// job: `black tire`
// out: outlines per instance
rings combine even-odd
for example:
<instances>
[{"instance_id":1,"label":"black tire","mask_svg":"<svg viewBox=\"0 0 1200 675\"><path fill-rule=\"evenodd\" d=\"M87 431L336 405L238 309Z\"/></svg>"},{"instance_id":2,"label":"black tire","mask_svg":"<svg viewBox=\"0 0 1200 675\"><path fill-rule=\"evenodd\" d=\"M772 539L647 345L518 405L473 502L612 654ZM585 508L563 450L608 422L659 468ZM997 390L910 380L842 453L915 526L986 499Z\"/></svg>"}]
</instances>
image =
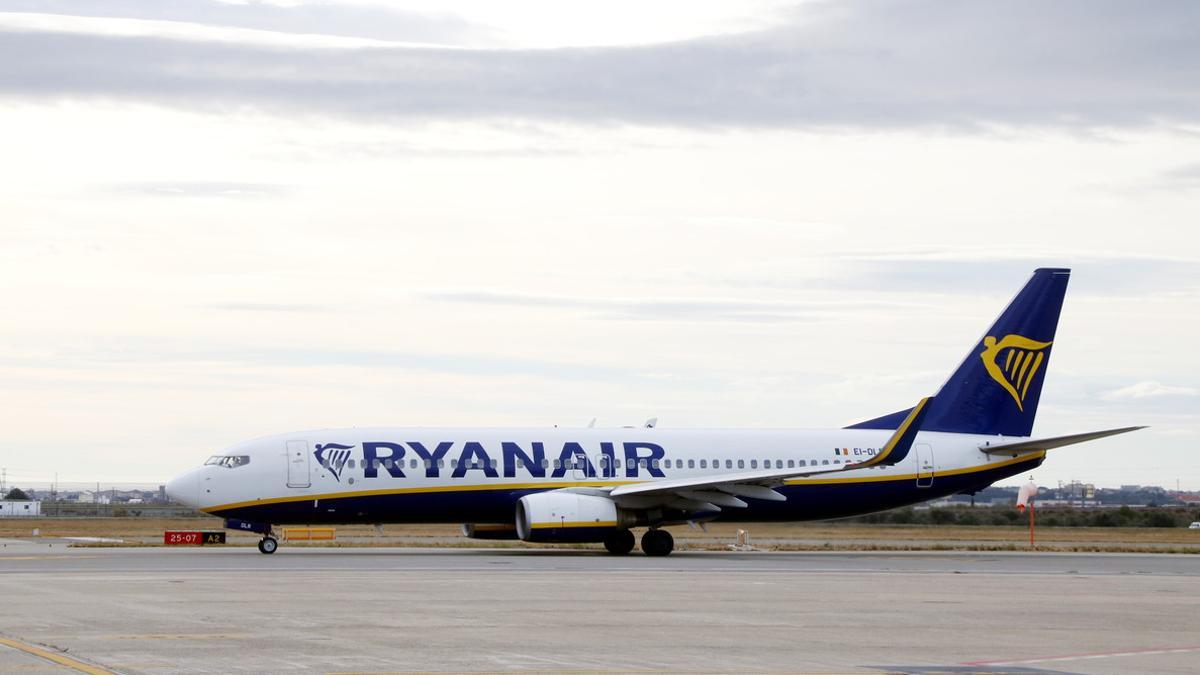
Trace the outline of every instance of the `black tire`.
<instances>
[{"instance_id":1,"label":"black tire","mask_svg":"<svg viewBox=\"0 0 1200 675\"><path fill-rule=\"evenodd\" d=\"M669 532L659 529L653 529L647 531L642 537L641 546L643 551L647 556L660 557L667 556L672 552L674 544L673 538Z\"/></svg>"},{"instance_id":2,"label":"black tire","mask_svg":"<svg viewBox=\"0 0 1200 675\"><path fill-rule=\"evenodd\" d=\"M272 554L277 550L278 544L277 540L272 537L264 537L258 544L258 548L262 554Z\"/></svg>"},{"instance_id":3,"label":"black tire","mask_svg":"<svg viewBox=\"0 0 1200 675\"><path fill-rule=\"evenodd\" d=\"M615 530L606 537L604 544L605 547L608 552L615 555L624 555L630 553L635 546L636 541L632 532L628 530Z\"/></svg>"}]
</instances>

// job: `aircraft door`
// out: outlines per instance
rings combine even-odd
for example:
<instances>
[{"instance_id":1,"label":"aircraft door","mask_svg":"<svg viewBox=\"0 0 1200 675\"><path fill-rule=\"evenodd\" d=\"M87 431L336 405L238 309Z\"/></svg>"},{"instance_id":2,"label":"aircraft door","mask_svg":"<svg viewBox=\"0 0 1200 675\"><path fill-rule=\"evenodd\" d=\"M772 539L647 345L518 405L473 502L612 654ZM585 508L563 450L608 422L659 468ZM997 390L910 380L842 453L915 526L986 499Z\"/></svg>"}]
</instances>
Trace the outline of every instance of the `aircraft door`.
<instances>
[{"instance_id":1,"label":"aircraft door","mask_svg":"<svg viewBox=\"0 0 1200 675\"><path fill-rule=\"evenodd\" d=\"M287 486L293 488L305 488L311 486L310 473L310 455L307 441L301 440L291 440L286 442L287 456Z\"/></svg>"},{"instance_id":2,"label":"aircraft door","mask_svg":"<svg viewBox=\"0 0 1200 675\"><path fill-rule=\"evenodd\" d=\"M916 486L919 488L927 488L932 486L935 473L934 457L931 445L923 443L913 445L915 452L917 467L917 477Z\"/></svg>"}]
</instances>

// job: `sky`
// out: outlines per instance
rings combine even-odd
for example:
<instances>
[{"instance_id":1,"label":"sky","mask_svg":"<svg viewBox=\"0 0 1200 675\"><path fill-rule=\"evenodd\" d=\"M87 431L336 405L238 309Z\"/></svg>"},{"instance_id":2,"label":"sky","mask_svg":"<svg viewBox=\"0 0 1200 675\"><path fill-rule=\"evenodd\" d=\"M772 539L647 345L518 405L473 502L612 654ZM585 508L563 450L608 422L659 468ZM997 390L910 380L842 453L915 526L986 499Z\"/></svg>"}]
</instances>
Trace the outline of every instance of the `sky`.
<instances>
[{"instance_id":1,"label":"sky","mask_svg":"<svg viewBox=\"0 0 1200 675\"><path fill-rule=\"evenodd\" d=\"M907 407L938 388L1036 266L1074 269L1043 393L1035 436L1144 424L1151 429L1055 451L1033 477L1042 485L1076 479L1101 485L1158 484L1200 491L1200 356L1200 6L1192 2L702 2L512 2L0 0L0 428L0 462L11 484L38 486L51 480L159 483L236 441L291 430L352 426L619 426L658 417L662 427L836 427Z\"/></svg>"}]
</instances>

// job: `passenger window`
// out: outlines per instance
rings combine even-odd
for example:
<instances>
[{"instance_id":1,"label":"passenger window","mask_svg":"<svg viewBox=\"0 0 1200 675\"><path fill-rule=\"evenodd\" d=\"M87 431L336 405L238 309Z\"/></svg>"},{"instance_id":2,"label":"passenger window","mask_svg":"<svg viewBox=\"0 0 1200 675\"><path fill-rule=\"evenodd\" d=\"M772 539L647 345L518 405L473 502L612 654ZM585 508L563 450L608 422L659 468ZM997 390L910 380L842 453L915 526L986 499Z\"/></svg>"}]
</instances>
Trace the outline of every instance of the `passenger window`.
<instances>
[{"instance_id":1,"label":"passenger window","mask_svg":"<svg viewBox=\"0 0 1200 675\"><path fill-rule=\"evenodd\" d=\"M687 468L691 469L695 468L695 460L690 458L687 462Z\"/></svg>"},{"instance_id":2,"label":"passenger window","mask_svg":"<svg viewBox=\"0 0 1200 675\"><path fill-rule=\"evenodd\" d=\"M387 459L385 460L384 461L384 467L388 469L392 469L393 468L395 464L393 460L391 459Z\"/></svg>"},{"instance_id":3,"label":"passenger window","mask_svg":"<svg viewBox=\"0 0 1200 675\"><path fill-rule=\"evenodd\" d=\"M621 460L619 459L614 459L614 467L616 468L620 468L621 466Z\"/></svg>"},{"instance_id":4,"label":"passenger window","mask_svg":"<svg viewBox=\"0 0 1200 675\"><path fill-rule=\"evenodd\" d=\"M550 463L548 459L544 458L541 461L541 465L543 469L548 468L550 467Z\"/></svg>"},{"instance_id":5,"label":"passenger window","mask_svg":"<svg viewBox=\"0 0 1200 675\"><path fill-rule=\"evenodd\" d=\"M822 460L822 464L824 465L828 465L830 463L828 459L824 459L826 460Z\"/></svg>"},{"instance_id":6,"label":"passenger window","mask_svg":"<svg viewBox=\"0 0 1200 675\"><path fill-rule=\"evenodd\" d=\"M457 468L458 463L458 459L451 459L450 462L450 467L453 468Z\"/></svg>"},{"instance_id":7,"label":"passenger window","mask_svg":"<svg viewBox=\"0 0 1200 675\"><path fill-rule=\"evenodd\" d=\"M707 468L707 460L703 459L702 458L699 462L699 467L702 469Z\"/></svg>"},{"instance_id":8,"label":"passenger window","mask_svg":"<svg viewBox=\"0 0 1200 675\"><path fill-rule=\"evenodd\" d=\"M732 460L727 459L725 464L727 469L731 469L733 468L733 464Z\"/></svg>"},{"instance_id":9,"label":"passenger window","mask_svg":"<svg viewBox=\"0 0 1200 675\"><path fill-rule=\"evenodd\" d=\"M740 458L737 462L737 466L739 469L744 468L745 464L745 461L741 459Z\"/></svg>"},{"instance_id":10,"label":"passenger window","mask_svg":"<svg viewBox=\"0 0 1200 675\"><path fill-rule=\"evenodd\" d=\"M790 460L787 460L787 467L790 468L794 468L796 462L792 459L788 459Z\"/></svg>"},{"instance_id":11,"label":"passenger window","mask_svg":"<svg viewBox=\"0 0 1200 675\"><path fill-rule=\"evenodd\" d=\"M757 460L752 459L750 462L750 468L757 468Z\"/></svg>"},{"instance_id":12,"label":"passenger window","mask_svg":"<svg viewBox=\"0 0 1200 675\"><path fill-rule=\"evenodd\" d=\"M645 459L641 459L638 461L638 465L643 469L647 468L647 460Z\"/></svg>"},{"instance_id":13,"label":"passenger window","mask_svg":"<svg viewBox=\"0 0 1200 675\"><path fill-rule=\"evenodd\" d=\"M381 465L381 460L377 459L373 459L371 463L371 467L374 469L379 469Z\"/></svg>"},{"instance_id":14,"label":"passenger window","mask_svg":"<svg viewBox=\"0 0 1200 675\"><path fill-rule=\"evenodd\" d=\"M424 462L424 468L427 469L431 469L432 467L432 461L429 459L425 459Z\"/></svg>"},{"instance_id":15,"label":"passenger window","mask_svg":"<svg viewBox=\"0 0 1200 675\"><path fill-rule=\"evenodd\" d=\"M557 469L561 468L561 463L560 459L554 459L553 462L553 466L556 470Z\"/></svg>"},{"instance_id":16,"label":"passenger window","mask_svg":"<svg viewBox=\"0 0 1200 675\"><path fill-rule=\"evenodd\" d=\"M807 466L805 460L802 459L797 461L798 466L801 467Z\"/></svg>"},{"instance_id":17,"label":"passenger window","mask_svg":"<svg viewBox=\"0 0 1200 675\"><path fill-rule=\"evenodd\" d=\"M515 461L516 468L520 469L524 469L524 462L521 458L517 458Z\"/></svg>"},{"instance_id":18,"label":"passenger window","mask_svg":"<svg viewBox=\"0 0 1200 675\"><path fill-rule=\"evenodd\" d=\"M439 469L440 468L444 468L445 466L445 460L443 459L438 459L437 461Z\"/></svg>"},{"instance_id":19,"label":"passenger window","mask_svg":"<svg viewBox=\"0 0 1200 675\"><path fill-rule=\"evenodd\" d=\"M349 468L354 469L356 465L356 460L352 459L349 459L347 463L349 467Z\"/></svg>"}]
</instances>

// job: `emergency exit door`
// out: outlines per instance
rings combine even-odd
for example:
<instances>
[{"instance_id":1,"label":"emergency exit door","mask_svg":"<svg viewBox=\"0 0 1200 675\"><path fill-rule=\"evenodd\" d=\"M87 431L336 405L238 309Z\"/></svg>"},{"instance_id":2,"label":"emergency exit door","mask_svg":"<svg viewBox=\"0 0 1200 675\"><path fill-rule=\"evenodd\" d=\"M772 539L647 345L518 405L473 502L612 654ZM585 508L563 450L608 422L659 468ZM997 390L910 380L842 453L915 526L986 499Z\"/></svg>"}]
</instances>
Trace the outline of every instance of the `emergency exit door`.
<instances>
[{"instance_id":1,"label":"emergency exit door","mask_svg":"<svg viewBox=\"0 0 1200 675\"><path fill-rule=\"evenodd\" d=\"M310 473L310 455L307 441L301 440L286 441L287 459L287 486L293 488L305 488L311 486Z\"/></svg>"}]
</instances>

